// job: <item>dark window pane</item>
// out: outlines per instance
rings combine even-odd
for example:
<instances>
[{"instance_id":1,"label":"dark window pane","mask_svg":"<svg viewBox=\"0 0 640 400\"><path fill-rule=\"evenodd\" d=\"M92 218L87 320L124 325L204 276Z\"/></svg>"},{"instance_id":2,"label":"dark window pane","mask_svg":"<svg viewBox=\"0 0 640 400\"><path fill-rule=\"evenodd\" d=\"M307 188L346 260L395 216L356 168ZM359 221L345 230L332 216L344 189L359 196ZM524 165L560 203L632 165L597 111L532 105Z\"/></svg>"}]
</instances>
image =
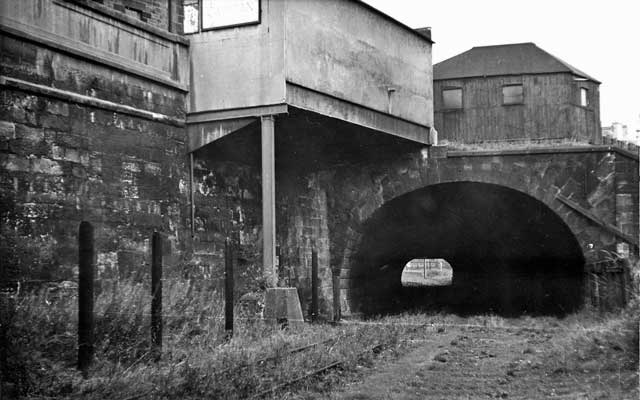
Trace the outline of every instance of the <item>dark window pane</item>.
<instances>
[{"instance_id":1,"label":"dark window pane","mask_svg":"<svg viewBox=\"0 0 640 400\"><path fill-rule=\"evenodd\" d=\"M524 102L523 85L511 85L509 86L503 86L502 90L503 92L503 104L521 104Z\"/></svg>"},{"instance_id":2,"label":"dark window pane","mask_svg":"<svg viewBox=\"0 0 640 400\"><path fill-rule=\"evenodd\" d=\"M443 99L443 105L445 109L458 109L462 108L462 88L457 88L455 89L444 89L442 93Z\"/></svg>"},{"instance_id":3,"label":"dark window pane","mask_svg":"<svg viewBox=\"0 0 640 400\"><path fill-rule=\"evenodd\" d=\"M199 18L199 0L183 0L184 14L184 33L191 33L198 32Z\"/></svg>"},{"instance_id":4,"label":"dark window pane","mask_svg":"<svg viewBox=\"0 0 640 400\"><path fill-rule=\"evenodd\" d=\"M202 5L203 19L202 24L204 29L228 26L243 24L247 23L258 22L260 18L260 0L203 0Z\"/></svg>"}]
</instances>

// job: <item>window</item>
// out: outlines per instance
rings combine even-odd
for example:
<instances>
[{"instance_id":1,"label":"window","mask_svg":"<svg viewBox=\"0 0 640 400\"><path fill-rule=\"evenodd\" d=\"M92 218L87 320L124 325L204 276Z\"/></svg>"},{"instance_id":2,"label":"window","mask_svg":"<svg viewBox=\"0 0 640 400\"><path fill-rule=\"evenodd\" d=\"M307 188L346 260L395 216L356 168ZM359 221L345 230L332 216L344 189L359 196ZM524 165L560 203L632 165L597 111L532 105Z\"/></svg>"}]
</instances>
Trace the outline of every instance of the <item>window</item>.
<instances>
[{"instance_id":1,"label":"window","mask_svg":"<svg viewBox=\"0 0 640 400\"><path fill-rule=\"evenodd\" d=\"M127 15L139 20L146 22L146 18L143 18L142 11L142 10L136 8L130 7L125 7L125 15Z\"/></svg>"},{"instance_id":2,"label":"window","mask_svg":"<svg viewBox=\"0 0 640 400\"><path fill-rule=\"evenodd\" d=\"M443 105L444 109L462 109L462 88L450 88L442 90Z\"/></svg>"},{"instance_id":3,"label":"window","mask_svg":"<svg viewBox=\"0 0 640 400\"><path fill-rule=\"evenodd\" d=\"M507 85L502 87L503 99L503 105L518 104L524 104L524 99L523 86L519 84L517 85Z\"/></svg>"},{"instance_id":4,"label":"window","mask_svg":"<svg viewBox=\"0 0 640 400\"><path fill-rule=\"evenodd\" d=\"M239 26L260 23L260 0L184 0L183 4L184 10L184 33L193 33L205 30Z\"/></svg>"},{"instance_id":5,"label":"window","mask_svg":"<svg viewBox=\"0 0 640 400\"><path fill-rule=\"evenodd\" d=\"M584 107L588 107L589 106L588 95L588 89L584 88L580 88L580 105Z\"/></svg>"},{"instance_id":6,"label":"window","mask_svg":"<svg viewBox=\"0 0 640 400\"><path fill-rule=\"evenodd\" d=\"M184 34L199 32L199 0L183 0L184 16Z\"/></svg>"}]
</instances>

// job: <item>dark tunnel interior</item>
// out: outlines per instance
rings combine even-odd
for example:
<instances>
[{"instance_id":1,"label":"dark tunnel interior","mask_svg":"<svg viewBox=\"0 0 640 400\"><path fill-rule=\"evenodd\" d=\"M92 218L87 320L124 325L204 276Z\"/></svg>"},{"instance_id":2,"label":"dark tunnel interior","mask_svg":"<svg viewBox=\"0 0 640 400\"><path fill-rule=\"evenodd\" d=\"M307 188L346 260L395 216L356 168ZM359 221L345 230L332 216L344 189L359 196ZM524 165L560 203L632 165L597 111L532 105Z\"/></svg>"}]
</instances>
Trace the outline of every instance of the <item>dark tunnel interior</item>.
<instances>
[{"instance_id":1,"label":"dark tunnel interior","mask_svg":"<svg viewBox=\"0 0 640 400\"><path fill-rule=\"evenodd\" d=\"M375 212L366 223L352 273L354 277L350 285L352 310L366 316L404 311L429 310L453 312L464 315L493 313L505 316L534 315L564 315L577 310L582 305L584 258L579 244L568 227L557 214L540 201L524 193L498 185L470 182L457 182L433 185L403 195L388 202ZM452 285L439 287L402 287L401 280L402 269L408 261L417 258L441 258L450 263L453 270Z\"/></svg>"}]
</instances>

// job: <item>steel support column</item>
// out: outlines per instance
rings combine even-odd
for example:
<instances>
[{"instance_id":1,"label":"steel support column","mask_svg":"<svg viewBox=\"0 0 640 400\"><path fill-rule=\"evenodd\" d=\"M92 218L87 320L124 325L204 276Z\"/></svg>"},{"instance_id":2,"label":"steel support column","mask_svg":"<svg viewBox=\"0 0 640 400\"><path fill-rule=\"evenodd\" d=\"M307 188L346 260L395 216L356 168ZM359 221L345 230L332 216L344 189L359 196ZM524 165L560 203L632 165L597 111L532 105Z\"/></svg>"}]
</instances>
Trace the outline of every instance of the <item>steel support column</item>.
<instances>
[{"instance_id":1,"label":"steel support column","mask_svg":"<svg viewBox=\"0 0 640 400\"><path fill-rule=\"evenodd\" d=\"M267 287L277 287L277 275L275 270L276 250L275 178L275 125L273 115L261 116L262 180L262 202L263 242L263 273Z\"/></svg>"}]
</instances>

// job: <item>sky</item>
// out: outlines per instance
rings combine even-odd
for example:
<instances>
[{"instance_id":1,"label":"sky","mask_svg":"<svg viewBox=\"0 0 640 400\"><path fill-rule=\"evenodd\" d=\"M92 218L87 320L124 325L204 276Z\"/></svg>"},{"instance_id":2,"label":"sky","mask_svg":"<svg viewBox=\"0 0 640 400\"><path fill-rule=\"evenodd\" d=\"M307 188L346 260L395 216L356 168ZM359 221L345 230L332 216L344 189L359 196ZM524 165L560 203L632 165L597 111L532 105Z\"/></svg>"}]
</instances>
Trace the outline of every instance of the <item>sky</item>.
<instances>
[{"instance_id":1,"label":"sky","mask_svg":"<svg viewBox=\"0 0 640 400\"><path fill-rule=\"evenodd\" d=\"M640 129L640 0L582 0L538 0L534 1L500 0L441 0L437 1L417 0L364 0L369 4L412 28L430 26L432 30L434 64L463 52L475 46L529 42L533 42L541 48L602 82L600 87L601 123L605 127L615 121L628 125L630 130Z\"/></svg>"}]
</instances>

